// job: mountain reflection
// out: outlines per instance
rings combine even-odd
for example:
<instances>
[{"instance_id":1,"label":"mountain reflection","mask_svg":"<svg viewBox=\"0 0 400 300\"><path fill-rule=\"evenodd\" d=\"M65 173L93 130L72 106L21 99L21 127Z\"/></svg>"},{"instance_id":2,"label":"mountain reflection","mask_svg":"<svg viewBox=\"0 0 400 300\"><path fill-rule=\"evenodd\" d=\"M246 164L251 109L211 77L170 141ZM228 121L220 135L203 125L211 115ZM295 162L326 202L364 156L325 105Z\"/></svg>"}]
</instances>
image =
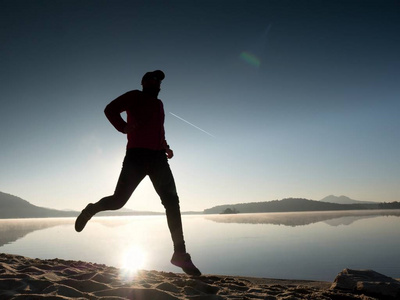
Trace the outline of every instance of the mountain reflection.
<instances>
[{"instance_id":1,"label":"mountain reflection","mask_svg":"<svg viewBox=\"0 0 400 300\"><path fill-rule=\"evenodd\" d=\"M12 243L24 237L32 232L49 228L61 225L71 224L71 227L75 219L69 218L53 218L45 219L39 218L41 219L6 219L0 220L0 247L4 245Z\"/></svg>"},{"instance_id":2,"label":"mountain reflection","mask_svg":"<svg viewBox=\"0 0 400 300\"><path fill-rule=\"evenodd\" d=\"M391 210L333 211L297 212L275 213L257 213L222 215L203 215L204 219L219 223L256 224L267 224L289 226L293 227L309 225L314 223L323 222L331 226L350 225L358 220L383 216L393 216L400 217L400 210ZM75 218L42 218L38 219L0 219L0 247L13 243L33 232L43 230L54 227L67 225L71 227L70 230L73 230ZM94 218L92 222L100 223L104 227L118 227L127 225L133 222L138 222L142 226L146 226L147 222L151 222L158 217L140 216L142 217L118 217Z\"/></svg>"},{"instance_id":3,"label":"mountain reflection","mask_svg":"<svg viewBox=\"0 0 400 300\"><path fill-rule=\"evenodd\" d=\"M360 211L326 211L304 212L269 213L246 214L214 215L205 216L205 219L220 223L256 224L268 224L290 226L292 227L309 225L314 223L323 222L331 226L349 225L361 219L372 218L382 216L393 216L400 217L400 210L364 210Z\"/></svg>"},{"instance_id":4,"label":"mountain reflection","mask_svg":"<svg viewBox=\"0 0 400 300\"><path fill-rule=\"evenodd\" d=\"M4 245L13 243L18 240L23 238L33 232L50 228L63 225L69 225L72 231L73 229L75 218L36 218L26 219L20 218L22 219L0 219L0 247L4 246ZM106 227L117 227L124 226L131 223L136 219L140 222L144 222L156 216L135 216L133 219L132 215L128 217L124 216L113 216L109 217L96 217L92 219L91 223L98 223Z\"/></svg>"}]
</instances>

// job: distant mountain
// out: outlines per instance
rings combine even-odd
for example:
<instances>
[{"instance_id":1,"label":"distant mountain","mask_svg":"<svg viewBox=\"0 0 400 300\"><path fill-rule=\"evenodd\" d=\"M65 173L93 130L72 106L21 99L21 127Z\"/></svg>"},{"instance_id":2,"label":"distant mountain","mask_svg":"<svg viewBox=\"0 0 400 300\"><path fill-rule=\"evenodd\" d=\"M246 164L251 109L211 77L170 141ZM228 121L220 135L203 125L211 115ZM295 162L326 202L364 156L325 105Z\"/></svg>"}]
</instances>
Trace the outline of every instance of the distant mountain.
<instances>
[{"instance_id":1,"label":"distant mountain","mask_svg":"<svg viewBox=\"0 0 400 300\"><path fill-rule=\"evenodd\" d=\"M326 211L349 210L379 209L400 209L400 203L396 202L390 203L367 203L343 204L333 203L311 200L300 198L289 198L285 199L263 202L244 203L240 204L222 205L203 210L205 214L218 214L222 213L228 209L239 211L241 213L251 213L274 212L290 212L313 211Z\"/></svg>"},{"instance_id":2,"label":"distant mountain","mask_svg":"<svg viewBox=\"0 0 400 300\"><path fill-rule=\"evenodd\" d=\"M23 218L47 218L70 217L77 217L81 211L61 210L52 209L36 206L21 198L16 196L1 192L0 193L0 219ZM165 213L139 211L135 211L125 208L122 209L117 211L107 211L99 213L97 216L119 216L142 215L161 215Z\"/></svg>"},{"instance_id":3,"label":"distant mountain","mask_svg":"<svg viewBox=\"0 0 400 300\"><path fill-rule=\"evenodd\" d=\"M382 203L366 202L354 200L344 196L339 197L329 196L319 201L297 198L292 198L262 202L245 203L239 204L221 205L206 209L201 213L208 214L218 214L229 211L244 213L281 212L321 211L355 210L376 209L400 209L400 202ZM36 206L16 196L0 192L0 219L21 218L46 218L69 217L77 217L80 212L76 211L57 210ZM165 213L137 211L127 209L123 209L116 211L104 211L97 216L120 216L143 215L161 215ZM202 214L199 212L182 212L182 214ZM330 201L342 201L342 203L337 203L327 202Z\"/></svg>"},{"instance_id":4,"label":"distant mountain","mask_svg":"<svg viewBox=\"0 0 400 300\"><path fill-rule=\"evenodd\" d=\"M36 218L59 217L70 217L77 216L79 212L69 211L64 211L40 207L33 205L27 201L15 196L1 192L0 193L0 218Z\"/></svg>"},{"instance_id":5,"label":"distant mountain","mask_svg":"<svg viewBox=\"0 0 400 300\"><path fill-rule=\"evenodd\" d=\"M372 202L364 201L354 200L346 196L342 196L344 195L338 197L333 195L330 195L320 200L321 202L325 202L341 204L376 204L379 202Z\"/></svg>"}]
</instances>

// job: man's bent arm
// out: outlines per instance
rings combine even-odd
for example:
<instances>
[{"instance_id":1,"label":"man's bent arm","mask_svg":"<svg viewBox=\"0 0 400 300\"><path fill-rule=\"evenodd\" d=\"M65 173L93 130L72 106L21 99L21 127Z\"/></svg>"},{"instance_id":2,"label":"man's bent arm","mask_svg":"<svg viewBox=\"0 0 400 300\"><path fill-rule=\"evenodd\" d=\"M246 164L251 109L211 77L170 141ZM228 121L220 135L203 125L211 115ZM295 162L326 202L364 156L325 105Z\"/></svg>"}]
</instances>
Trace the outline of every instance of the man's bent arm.
<instances>
[{"instance_id":1,"label":"man's bent arm","mask_svg":"<svg viewBox=\"0 0 400 300\"><path fill-rule=\"evenodd\" d=\"M110 123L116 128L119 132L126 133L125 131L127 124L123 118L121 116L121 112L126 111L127 107L126 106L126 97L124 97L126 94L123 95L117 98L107 105L104 111L105 114Z\"/></svg>"}]
</instances>

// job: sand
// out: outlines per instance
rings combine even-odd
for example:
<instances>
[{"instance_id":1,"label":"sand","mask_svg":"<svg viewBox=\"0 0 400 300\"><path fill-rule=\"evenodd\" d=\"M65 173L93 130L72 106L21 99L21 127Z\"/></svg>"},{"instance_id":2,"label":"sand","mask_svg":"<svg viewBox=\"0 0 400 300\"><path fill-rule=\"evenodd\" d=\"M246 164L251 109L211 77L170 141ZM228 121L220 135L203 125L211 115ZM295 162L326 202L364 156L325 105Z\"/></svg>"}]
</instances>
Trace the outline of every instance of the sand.
<instances>
[{"instance_id":1,"label":"sand","mask_svg":"<svg viewBox=\"0 0 400 300\"><path fill-rule=\"evenodd\" d=\"M370 300L374 298L329 289L332 283L327 282L240 277L234 276L205 275L198 277L191 277L181 273L172 273L140 270L130 276L124 270L104 265L86 262L57 259L41 260L15 255L0 253L0 299L134 299L163 300L186 299L204 300L233 299L295 300L300 299L359 299Z\"/></svg>"}]
</instances>

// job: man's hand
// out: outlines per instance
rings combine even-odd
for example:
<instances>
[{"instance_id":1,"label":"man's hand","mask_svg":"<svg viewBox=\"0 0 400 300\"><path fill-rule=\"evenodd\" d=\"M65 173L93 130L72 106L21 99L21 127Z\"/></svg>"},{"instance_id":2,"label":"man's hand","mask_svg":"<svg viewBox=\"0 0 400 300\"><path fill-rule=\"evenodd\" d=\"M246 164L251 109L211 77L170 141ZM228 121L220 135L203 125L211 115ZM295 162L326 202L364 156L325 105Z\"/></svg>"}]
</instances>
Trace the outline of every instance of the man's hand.
<instances>
[{"instance_id":1,"label":"man's hand","mask_svg":"<svg viewBox=\"0 0 400 300\"><path fill-rule=\"evenodd\" d=\"M170 149L166 149L166 155L168 159L171 159L174 155L172 150Z\"/></svg>"}]
</instances>

